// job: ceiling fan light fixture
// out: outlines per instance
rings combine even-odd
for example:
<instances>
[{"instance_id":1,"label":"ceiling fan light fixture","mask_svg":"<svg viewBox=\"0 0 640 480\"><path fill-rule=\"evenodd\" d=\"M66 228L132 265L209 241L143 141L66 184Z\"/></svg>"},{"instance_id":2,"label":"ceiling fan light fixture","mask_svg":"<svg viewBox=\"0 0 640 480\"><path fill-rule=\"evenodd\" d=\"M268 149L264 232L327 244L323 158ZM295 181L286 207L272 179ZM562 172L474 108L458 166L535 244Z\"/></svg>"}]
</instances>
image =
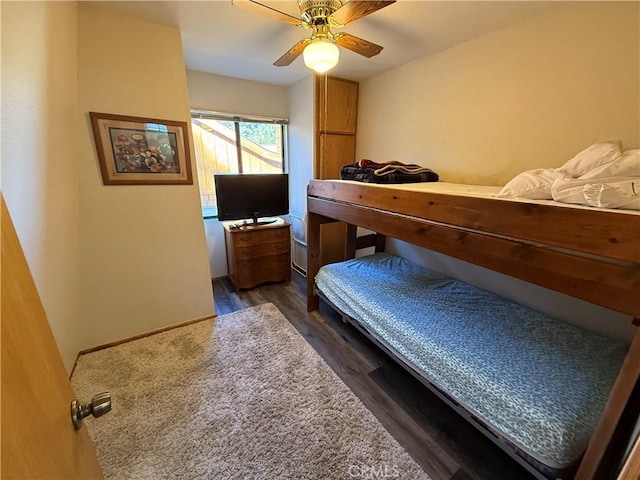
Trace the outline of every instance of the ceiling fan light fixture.
<instances>
[{"instance_id":1,"label":"ceiling fan light fixture","mask_svg":"<svg viewBox=\"0 0 640 480\"><path fill-rule=\"evenodd\" d=\"M326 39L317 39L306 46L303 52L303 58L306 66L318 73L324 73L337 65L339 58L339 48L333 43Z\"/></svg>"}]
</instances>

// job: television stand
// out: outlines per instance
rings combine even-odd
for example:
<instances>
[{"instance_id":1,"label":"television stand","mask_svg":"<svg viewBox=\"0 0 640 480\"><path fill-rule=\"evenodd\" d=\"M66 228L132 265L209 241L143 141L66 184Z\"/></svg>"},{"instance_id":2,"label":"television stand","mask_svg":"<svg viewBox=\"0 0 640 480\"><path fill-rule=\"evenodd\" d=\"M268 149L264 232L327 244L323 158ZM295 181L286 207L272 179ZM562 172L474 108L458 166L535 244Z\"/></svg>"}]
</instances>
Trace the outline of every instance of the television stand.
<instances>
[{"instance_id":1,"label":"television stand","mask_svg":"<svg viewBox=\"0 0 640 480\"><path fill-rule=\"evenodd\" d=\"M253 218L251 221L247 220L243 224L247 226L252 226L267 225L272 224L278 221L280 219L278 218L274 218L258 220L257 218Z\"/></svg>"},{"instance_id":2,"label":"television stand","mask_svg":"<svg viewBox=\"0 0 640 480\"><path fill-rule=\"evenodd\" d=\"M225 237L228 271L229 277L236 291L250 288L266 282L290 281L291 270L290 250L291 246L290 231L290 224L279 218L275 221L260 225L260 223L246 223L242 225L223 222Z\"/></svg>"}]
</instances>

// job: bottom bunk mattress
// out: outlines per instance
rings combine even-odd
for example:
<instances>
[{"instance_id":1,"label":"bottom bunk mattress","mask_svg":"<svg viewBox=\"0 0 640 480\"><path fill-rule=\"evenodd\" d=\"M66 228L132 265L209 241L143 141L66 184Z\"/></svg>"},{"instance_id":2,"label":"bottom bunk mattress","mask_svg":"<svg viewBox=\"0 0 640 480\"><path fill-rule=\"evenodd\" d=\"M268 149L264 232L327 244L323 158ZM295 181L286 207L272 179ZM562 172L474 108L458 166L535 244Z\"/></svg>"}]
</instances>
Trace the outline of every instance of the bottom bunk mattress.
<instances>
[{"instance_id":1,"label":"bottom bunk mattress","mask_svg":"<svg viewBox=\"0 0 640 480\"><path fill-rule=\"evenodd\" d=\"M379 253L365 257L323 266L315 277L316 286L326 299L391 349L411 367L488 426L494 433L545 466L542 471L560 471L574 464L583 453L600 416L628 348L626 344L596 335L490 293L386 253Z\"/></svg>"}]
</instances>

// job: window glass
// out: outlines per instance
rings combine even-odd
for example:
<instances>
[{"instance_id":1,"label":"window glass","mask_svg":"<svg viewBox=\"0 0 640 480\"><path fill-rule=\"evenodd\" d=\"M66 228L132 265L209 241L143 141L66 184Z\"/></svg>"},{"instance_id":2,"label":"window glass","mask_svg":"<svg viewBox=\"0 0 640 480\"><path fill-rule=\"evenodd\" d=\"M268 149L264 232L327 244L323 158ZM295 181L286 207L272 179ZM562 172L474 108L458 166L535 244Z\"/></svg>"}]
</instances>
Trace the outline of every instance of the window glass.
<instances>
[{"instance_id":1,"label":"window glass","mask_svg":"<svg viewBox=\"0 0 640 480\"><path fill-rule=\"evenodd\" d=\"M281 173L283 170L282 137L282 126L278 125L262 123L254 123L240 122L240 128L242 151L242 169L243 173Z\"/></svg>"},{"instance_id":2,"label":"window glass","mask_svg":"<svg viewBox=\"0 0 640 480\"><path fill-rule=\"evenodd\" d=\"M192 116L192 127L194 142L194 154L196 159L198 183L200 192L203 217L208 218L217 217L214 177L214 173L281 173L285 171L285 155L283 138L286 126L284 124L205 118L200 115ZM235 134L240 131L240 146Z\"/></svg>"}]
</instances>

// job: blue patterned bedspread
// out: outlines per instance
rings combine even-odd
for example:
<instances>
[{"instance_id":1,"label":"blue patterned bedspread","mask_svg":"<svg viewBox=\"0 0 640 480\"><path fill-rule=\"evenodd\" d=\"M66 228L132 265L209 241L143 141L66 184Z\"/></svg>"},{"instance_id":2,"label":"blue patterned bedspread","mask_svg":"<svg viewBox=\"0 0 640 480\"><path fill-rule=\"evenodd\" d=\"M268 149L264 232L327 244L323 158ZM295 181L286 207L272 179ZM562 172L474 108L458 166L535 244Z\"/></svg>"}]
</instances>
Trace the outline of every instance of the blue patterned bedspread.
<instances>
[{"instance_id":1,"label":"blue patterned bedspread","mask_svg":"<svg viewBox=\"0 0 640 480\"><path fill-rule=\"evenodd\" d=\"M576 461L583 452L595 427L627 350L627 345L588 332L533 310L394 256L380 253L374 255L322 267L316 277L316 285L329 301L395 350L435 384L513 443L541 462L553 468L563 468Z\"/></svg>"}]
</instances>

